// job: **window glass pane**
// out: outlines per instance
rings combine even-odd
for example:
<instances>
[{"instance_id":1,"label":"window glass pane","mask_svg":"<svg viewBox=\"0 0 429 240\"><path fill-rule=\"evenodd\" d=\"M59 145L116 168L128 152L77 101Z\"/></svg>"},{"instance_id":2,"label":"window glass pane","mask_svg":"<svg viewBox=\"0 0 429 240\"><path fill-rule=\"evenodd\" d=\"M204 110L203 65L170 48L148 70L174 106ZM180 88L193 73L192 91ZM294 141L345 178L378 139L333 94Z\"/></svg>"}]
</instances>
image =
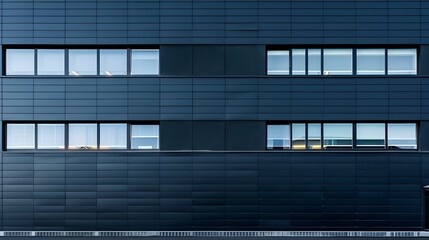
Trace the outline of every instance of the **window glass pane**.
<instances>
[{"instance_id":1,"label":"window glass pane","mask_svg":"<svg viewBox=\"0 0 429 240\"><path fill-rule=\"evenodd\" d=\"M126 149L127 147L127 124L100 124L100 149Z\"/></svg>"},{"instance_id":2,"label":"window glass pane","mask_svg":"<svg viewBox=\"0 0 429 240\"><path fill-rule=\"evenodd\" d=\"M352 49L324 49L324 75L351 75L352 73Z\"/></svg>"},{"instance_id":3,"label":"window glass pane","mask_svg":"<svg viewBox=\"0 0 429 240\"><path fill-rule=\"evenodd\" d=\"M388 124L388 147L392 149L417 149L416 123L409 123L403 124L397 123L399 124Z\"/></svg>"},{"instance_id":4,"label":"window glass pane","mask_svg":"<svg viewBox=\"0 0 429 240\"><path fill-rule=\"evenodd\" d=\"M357 49L357 75L384 75L385 73L385 49Z\"/></svg>"},{"instance_id":5,"label":"window glass pane","mask_svg":"<svg viewBox=\"0 0 429 240\"><path fill-rule=\"evenodd\" d=\"M344 123L331 123L327 124L324 124L324 148L352 148L352 124Z\"/></svg>"},{"instance_id":6,"label":"window glass pane","mask_svg":"<svg viewBox=\"0 0 429 240\"><path fill-rule=\"evenodd\" d=\"M35 147L35 125L33 124L7 124L7 149L34 149Z\"/></svg>"},{"instance_id":7,"label":"window glass pane","mask_svg":"<svg viewBox=\"0 0 429 240\"><path fill-rule=\"evenodd\" d=\"M267 54L267 74L270 75L289 75L289 51L268 51Z\"/></svg>"},{"instance_id":8,"label":"window glass pane","mask_svg":"<svg viewBox=\"0 0 429 240\"><path fill-rule=\"evenodd\" d=\"M289 125L268 125L267 128L267 149L290 149L290 129Z\"/></svg>"},{"instance_id":9,"label":"window glass pane","mask_svg":"<svg viewBox=\"0 0 429 240\"><path fill-rule=\"evenodd\" d=\"M311 149L321 149L321 124L319 123L309 123L308 126L308 148Z\"/></svg>"},{"instance_id":10,"label":"window glass pane","mask_svg":"<svg viewBox=\"0 0 429 240\"><path fill-rule=\"evenodd\" d=\"M306 50L304 49L292 49L292 74L295 75L305 75L306 73Z\"/></svg>"},{"instance_id":11,"label":"window glass pane","mask_svg":"<svg viewBox=\"0 0 429 240\"><path fill-rule=\"evenodd\" d=\"M97 149L97 124L69 124L69 149Z\"/></svg>"},{"instance_id":12,"label":"window glass pane","mask_svg":"<svg viewBox=\"0 0 429 240\"><path fill-rule=\"evenodd\" d=\"M65 131L64 124L38 124L38 149L64 149L65 147L65 137L64 133Z\"/></svg>"},{"instance_id":13,"label":"window glass pane","mask_svg":"<svg viewBox=\"0 0 429 240\"><path fill-rule=\"evenodd\" d=\"M69 50L69 75L73 75L77 76L82 75L96 75L97 73L97 50L84 50L73 49Z\"/></svg>"},{"instance_id":14,"label":"window glass pane","mask_svg":"<svg viewBox=\"0 0 429 240\"><path fill-rule=\"evenodd\" d=\"M6 52L6 75L34 75L34 69L35 65L34 60L34 49L7 49Z\"/></svg>"},{"instance_id":15,"label":"window glass pane","mask_svg":"<svg viewBox=\"0 0 429 240\"><path fill-rule=\"evenodd\" d=\"M388 74L393 75L399 75L403 74L408 75L412 75L417 74L417 53L416 49L388 49Z\"/></svg>"},{"instance_id":16,"label":"window glass pane","mask_svg":"<svg viewBox=\"0 0 429 240\"><path fill-rule=\"evenodd\" d=\"M308 49L308 75L321 75L321 49Z\"/></svg>"},{"instance_id":17,"label":"window glass pane","mask_svg":"<svg viewBox=\"0 0 429 240\"><path fill-rule=\"evenodd\" d=\"M127 50L123 49L117 50L108 50L102 49L104 50L100 50L100 75L105 75L109 76L114 75L126 75L127 73Z\"/></svg>"},{"instance_id":18,"label":"window glass pane","mask_svg":"<svg viewBox=\"0 0 429 240\"><path fill-rule=\"evenodd\" d=\"M132 52L131 73L133 75L155 75L159 74L159 50L155 49L151 50L143 50L133 49Z\"/></svg>"},{"instance_id":19,"label":"window glass pane","mask_svg":"<svg viewBox=\"0 0 429 240\"><path fill-rule=\"evenodd\" d=\"M304 150L306 149L305 134L305 124L297 123L299 124L292 124L292 148L295 149Z\"/></svg>"},{"instance_id":20,"label":"window glass pane","mask_svg":"<svg viewBox=\"0 0 429 240\"><path fill-rule=\"evenodd\" d=\"M159 149L159 125L132 125L131 128L131 148L134 149Z\"/></svg>"},{"instance_id":21,"label":"window glass pane","mask_svg":"<svg viewBox=\"0 0 429 240\"><path fill-rule=\"evenodd\" d=\"M357 124L356 125L356 146L359 147L375 147L384 148L385 146L385 124L383 123L359 123Z\"/></svg>"},{"instance_id":22,"label":"window glass pane","mask_svg":"<svg viewBox=\"0 0 429 240\"><path fill-rule=\"evenodd\" d=\"M65 51L63 50L53 49L55 50L47 49L40 49L38 50L37 51L37 74L40 75L64 75L65 67Z\"/></svg>"}]
</instances>

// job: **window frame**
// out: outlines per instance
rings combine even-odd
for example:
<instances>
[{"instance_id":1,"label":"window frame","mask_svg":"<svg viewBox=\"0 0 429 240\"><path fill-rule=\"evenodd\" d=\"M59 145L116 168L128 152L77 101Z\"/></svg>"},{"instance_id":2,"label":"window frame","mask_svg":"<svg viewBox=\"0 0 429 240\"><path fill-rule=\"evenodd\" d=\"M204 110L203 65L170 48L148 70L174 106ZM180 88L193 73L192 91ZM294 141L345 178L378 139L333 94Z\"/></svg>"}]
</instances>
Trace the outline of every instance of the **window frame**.
<instances>
[{"instance_id":1,"label":"window frame","mask_svg":"<svg viewBox=\"0 0 429 240\"><path fill-rule=\"evenodd\" d=\"M161 75L161 62L160 45L133 45L119 46L110 45L105 46L91 45L80 46L78 45L64 46L58 45L47 46L43 45L31 47L23 45L3 45L3 51L2 64L3 68L2 77L73 77L133 77L152 77ZM91 75L82 75L84 74L76 75L70 74L69 70L70 50L96 50L96 73ZM33 64L33 75L8 75L7 72L8 61L7 60L8 57L7 50L33 50L34 57ZM158 65L157 74L143 74L131 75L131 67L132 57L131 53L133 49L140 50L158 50ZM64 74L60 75L52 75L38 74L38 50L64 50ZM126 50L126 75L114 75L100 74L101 63L100 58L100 50Z\"/></svg>"},{"instance_id":2,"label":"window frame","mask_svg":"<svg viewBox=\"0 0 429 240\"><path fill-rule=\"evenodd\" d=\"M330 46L326 47L322 45L317 45L313 46L309 45L290 45L286 46L274 45L267 45L265 49L266 58L265 59L265 76L284 77L288 76L289 77L344 77L381 77L385 76L402 77L406 76L408 77L419 76L419 65L420 47L415 45L408 45L404 46L396 45L391 46L385 45L384 46L374 45L364 46L366 45L346 45ZM352 74L325 75L324 51L332 49L352 49ZM383 49L385 53L384 70L384 74L357 74L357 53L358 49L368 50L379 49L379 50ZM389 67L388 54L389 50L407 50L411 49L416 51L416 74L389 74ZM268 51L289 51L289 74L269 74L268 69ZM294 75L293 70L292 51L301 49L305 49L305 75ZM320 50L320 74L309 74L309 50Z\"/></svg>"},{"instance_id":3,"label":"window frame","mask_svg":"<svg viewBox=\"0 0 429 240\"><path fill-rule=\"evenodd\" d=\"M160 122L154 121L135 121L128 122L110 121L95 122L93 121L75 121L69 122L47 121L36 121L32 122L26 121L4 121L2 127L3 125L3 132L2 137L3 141L2 145L3 151L7 152L9 151L18 152L16 151L35 152L39 151L46 152L96 152L123 152L130 151L134 152L139 151L145 152L150 151L161 151L161 131ZM97 147L94 149L69 149L70 124L96 124L97 132ZM9 149L7 143L8 145L7 136L8 133L7 128L8 124L34 124L34 148L24 149ZM158 125L158 149L131 149L131 125ZM39 124L64 124L64 149L40 149L38 146L38 132ZM122 149L100 149L100 135L101 137L100 126L102 124L126 124L126 148Z\"/></svg>"},{"instance_id":4,"label":"window frame","mask_svg":"<svg viewBox=\"0 0 429 240\"><path fill-rule=\"evenodd\" d=\"M355 151L402 151L420 151L419 126L419 122L394 121L390 122L383 121L361 121L357 122L339 121L311 121L307 122L297 121L266 121L265 147L265 151L291 151L306 152L327 151L325 152L334 151L348 151L346 152ZM416 130L415 137L416 135L416 149L397 149L389 148L388 141L388 124L415 124ZM325 133L324 124L352 124L352 146L349 148L326 148L324 143L325 137ZM371 147L357 146L357 124L384 124L384 147ZM289 125L290 146L291 147L287 149L283 148L268 148L268 125ZM292 127L293 124L305 124L305 137L306 145L305 149L294 149L292 145L293 128ZM321 149L311 149L309 146L309 124L320 124L320 133Z\"/></svg>"}]
</instances>

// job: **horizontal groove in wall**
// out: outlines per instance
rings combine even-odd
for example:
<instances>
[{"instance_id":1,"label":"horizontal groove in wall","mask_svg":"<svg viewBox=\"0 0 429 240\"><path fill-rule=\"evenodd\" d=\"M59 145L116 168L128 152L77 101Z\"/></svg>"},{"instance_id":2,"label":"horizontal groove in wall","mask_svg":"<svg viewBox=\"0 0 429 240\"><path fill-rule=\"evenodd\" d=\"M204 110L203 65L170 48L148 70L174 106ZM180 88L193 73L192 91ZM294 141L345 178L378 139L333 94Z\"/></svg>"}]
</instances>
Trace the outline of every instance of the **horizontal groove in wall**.
<instances>
[{"instance_id":1,"label":"horizontal groove in wall","mask_svg":"<svg viewBox=\"0 0 429 240\"><path fill-rule=\"evenodd\" d=\"M398 231L394 232L374 231L0 231L0 237L323 237L402 237L429 237L429 232L408 231L404 232Z\"/></svg>"}]
</instances>

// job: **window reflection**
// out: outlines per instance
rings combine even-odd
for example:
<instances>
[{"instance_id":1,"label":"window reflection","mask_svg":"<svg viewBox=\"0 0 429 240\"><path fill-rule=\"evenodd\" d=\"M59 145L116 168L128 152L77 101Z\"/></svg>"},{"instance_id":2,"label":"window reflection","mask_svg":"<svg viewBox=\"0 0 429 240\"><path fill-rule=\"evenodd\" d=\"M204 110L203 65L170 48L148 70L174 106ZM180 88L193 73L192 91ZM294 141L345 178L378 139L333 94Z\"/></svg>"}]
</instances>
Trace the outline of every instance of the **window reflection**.
<instances>
[{"instance_id":1,"label":"window reflection","mask_svg":"<svg viewBox=\"0 0 429 240\"><path fill-rule=\"evenodd\" d=\"M351 75L353 71L352 70L352 49L324 49L324 75Z\"/></svg>"},{"instance_id":2,"label":"window reflection","mask_svg":"<svg viewBox=\"0 0 429 240\"><path fill-rule=\"evenodd\" d=\"M416 124L414 123L390 123L392 124L388 124L388 147L391 149L417 149L417 135Z\"/></svg>"},{"instance_id":3,"label":"window reflection","mask_svg":"<svg viewBox=\"0 0 429 240\"><path fill-rule=\"evenodd\" d=\"M127 124L100 124L100 149L126 149L127 147Z\"/></svg>"},{"instance_id":4,"label":"window reflection","mask_svg":"<svg viewBox=\"0 0 429 240\"><path fill-rule=\"evenodd\" d=\"M103 49L101 50L100 51L100 70L99 74L102 75L110 76L115 75L126 75L127 73L127 50L123 49L118 49L120 50L115 49L113 50Z\"/></svg>"},{"instance_id":5,"label":"window reflection","mask_svg":"<svg viewBox=\"0 0 429 240\"><path fill-rule=\"evenodd\" d=\"M34 60L35 56L34 49L7 49L6 52L6 75L34 75L35 62Z\"/></svg>"},{"instance_id":6,"label":"window reflection","mask_svg":"<svg viewBox=\"0 0 429 240\"><path fill-rule=\"evenodd\" d=\"M384 75L385 73L385 49L357 49L357 75Z\"/></svg>"},{"instance_id":7,"label":"window reflection","mask_svg":"<svg viewBox=\"0 0 429 240\"><path fill-rule=\"evenodd\" d=\"M304 150L306 149L306 140L305 142L306 135L305 124L303 123L295 123L297 124L292 124L292 147L293 149Z\"/></svg>"},{"instance_id":8,"label":"window reflection","mask_svg":"<svg viewBox=\"0 0 429 240\"><path fill-rule=\"evenodd\" d=\"M37 132L38 138L38 144L37 148L40 149L64 149L65 147L65 131L64 124L38 124L38 134Z\"/></svg>"},{"instance_id":9,"label":"window reflection","mask_svg":"<svg viewBox=\"0 0 429 240\"><path fill-rule=\"evenodd\" d=\"M321 124L319 123L309 123L308 126L308 149L311 149L316 150L321 149Z\"/></svg>"},{"instance_id":10,"label":"window reflection","mask_svg":"<svg viewBox=\"0 0 429 240\"><path fill-rule=\"evenodd\" d=\"M267 148L270 149L290 149L290 126L288 125L268 125L267 128Z\"/></svg>"},{"instance_id":11,"label":"window reflection","mask_svg":"<svg viewBox=\"0 0 429 240\"><path fill-rule=\"evenodd\" d=\"M321 49L308 49L308 75L321 75Z\"/></svg>"},{"instance_id":12,"label":"window reflection","mask_svg":"<svg viewBox=\"0 0 429 240\"><path fill-rule=\"evenodd\" d=\"M131 75L155 75L159 74L159 50L155 49L150 50L146 49L133 49L131 55Z\"/></svg>"},{"instance_id":13,"label":"window reflection","mask_svg":"<svg viewBox=\"0 0 429 240\"><path fill-rule=\"evenodd\" d=\"M388 74L391 75L413 75L417 74L417 53L416 49L388 49Z\"/></svg>"},{"instance_id":14,"label":"window reflection","mask_svg":"<svg viewBox=\"0 0 429 240\"><path fill-rule=\"evenodd\" d=\"M356 126L356 146L359 147L369 147L384 148L385 146L385 124L383 123L358 123Z\"/></svg>"},{"instance_id":15,"label":"window reflection","mask_svg":"<svg viewBox=\"0 0 429 240\"><path fill-rule=\"evenodd\" d=\"M306 73L306 50L304 49L292 49L292 74L295 75L305 75Z\"/></svg>"},{"instance_id":16,"label":"window reflection","mask_svg":"<svg viewBox=\"0 0 429 240\"><path fill-rule=\"evenodd\" d=\"M93 149L97 149L97 124L69 124L69 144L68 148L71 149L86 149L84 150Z\"/></svg>"},{"instance_id":17,"label":"window reflection","mask_svg":"<svg viewBox=\"0 0 429 240\"><path fill-rule=\"evenodd\" d=\"M37 74L40 75L64 75L65 69L65 51L60 49L38 49L37 52Z\"/></svg>"},{"instance_id":18,"label":"window reflection","mask_svg":"<svg viewBox=\"0 0 429 240\"><path fill-rule=\"evenodd\" d=\"M159 125L131 125L131 149L159 149Z\"/></svg>"},{"instance_id":19,"label":"window reflection","mask_svg":"<svg viewBox=\"0 0 429 240\"><path fill-rule=\"evenodd\" d=\"M289 60L289 51L268 51L267 56L267 70L269 75L289 75L289 69L290 65Z\"/></svg>"},{"instance_id":20,"label":"window reflection","mask_svg":"<svg viewBox=\"0 0 429 240\"><path fill-rule=\"evenodd\" d=\"M34 149L35 147L35 124L7 124L7 148L10 149Z\"/></svg>"},{"instance_id":21,"label":"window reflection","mask_svg":"<svg viewBox=\"0 0 429 240\"><path fill-rule=\"evenodd\" d=\"M82 75L96 75L97 73L97 50L86 50L72 49L70 50L69 51L69 75L77 76Z\"/></svg>"},{"instance_id":22,"label":"window reflection","mask_svg":"<svg viewBox=\"0 0 429 240\"><path fill-rule=\"evenodd\" d=\"M323 125L324 131L324 148L352 148L352 124L344 123L327 123Z\"/></svg>"}]
</instances>

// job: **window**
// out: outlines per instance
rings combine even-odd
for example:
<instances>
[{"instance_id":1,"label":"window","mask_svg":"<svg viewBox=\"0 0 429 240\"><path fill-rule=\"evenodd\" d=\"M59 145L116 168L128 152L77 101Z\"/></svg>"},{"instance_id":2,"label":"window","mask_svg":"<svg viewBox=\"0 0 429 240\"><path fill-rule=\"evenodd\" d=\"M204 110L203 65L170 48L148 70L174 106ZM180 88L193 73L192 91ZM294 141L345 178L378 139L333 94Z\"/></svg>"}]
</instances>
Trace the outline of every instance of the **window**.
<instances>
[{"instance_id":1,"label":"window","mask_svg":"<svg viewBox=\"0 0 429 240\"><path fill-rule=\"evenodd\" d=\"M268 75L289 75L289 69L290 65L289 60L289 51L268 51L267 58L267 67Z\"/></svg>"},{"instance_id":2,"label":"window","mask_svg":"<svg viewBox=\"0 0 429 240\"><path fill-rule=\"evenodd\" d=\"M417 53L416 49L388 49L388 74L391 75L413 75L417 74Z\"/></svg>"},{"instance_id":3,"label":"window","mask_svg":"<svg viewBox=\"0 0 429 240\"><path fill-rule=\"evenodd\" d=\"M6 52L6 75L34 75L34 60L35 56L34 49L7 49Z\"/></svg>"},{"instance_id":4,"label":"window","mask_svg":"<svg viewBox=\"0 0 429 240\"><path fill-rule=\"evenodd\" d=\"M267 148L270 149L290 149L290 126L288 125L268 125L267 128Z\"/></svg>"},{"instance_id":5,"label":"window","mask_svg":"<svg viewBox=\"0 0 429 240\"><path fill-rule=\"evenodd\" d=\"M292 74L295 75L305 75L306 73L306 49L292 49Z\"/></svg>"},{"instance_id":6,"label":"window","mask_svg":"<svg viewBox=\"0 0 429 240\"><path fill-rule=\"evenodd\" d=\"M417 149L417 135L416 124L414 123L392 123L388 124L388 148L393 149Z\"/></svg>"},{"instance_id":7,"label":"window","mask_svg":"<svg viewBox=\"0 0 429 240\"><path fill-rule=\"evenodd\" d=\"M387 75L413 75L417 74L417 49L395 49L375 48L353 49L340 48L332 49L299 49L267 50L267 75L290 75L290 68L293 75L321 75L323 71L323 75L350 75L354 74L359 75ZM353 63L356 57L356 67ZM323 52L323 65L322 62L322 50Z\"/></svg>"},{"instance_id":8,"label":"window","mask_svg":"<svg viewBox=\"0 0 429 240\"><path fill-rule=\"evenodd\" d=\"M308 149L319 150L321 149L321 144L322 146L321 139L321 124L319 123L309 123L308 126Z\"/></svg>"},{"instance_id":9,"label":"window","mask_svg":"<svg viewBox=\"0 0 429 240\"><path fill-rule=\"evenodd\" d=\"M69 75L79 76L80 75L96 75L97 73L97 50L93 50L93 49L90 50L72 49L70 50L69 51Z\"/></svg>"},{"instance_id":10,"label":"window","mask_svg":"<svg viewBox=\"0 0 429 240\"><path fill-rule=\"evenodd\" d=\"M10 149L34 149L35 147L35 124L7 124L7 148Z\"/></svg>"},{"instance_id":11,"label":"window","mask_svg":"<svg viewBox=\"0 0 429 240\"><path fill-rule=\"evenodd\" d=\"M353 73L352 68L352 49L324 49L324 75L350 75Z\"/></svg>"},{"instance_id":12,"label":"window","mask_svg":"<svg viewBox=\"0 0 429 240\"><path fill-rule=\"evenodd\" d=\"M308 49L308 75L321 75L321 49Z\"/></svg>"},{"instance_id":13,"label":"window","mask_svg":"<svg viewBox=\"0 0 429 240\"><path fill-rule=\"evenodd\" d=\"M356 147L379 148L385 148L385 136L386 132L384 123L357 123L356 126Z\"/></svg>"},{"instance_id":14,"label":"window","mask_svg":"<svg viewBox=\"0 0 429 240\"><path fill-rule=\"evenodd\" d=\"M113 50L102 49L101 51L100 49L100 70L99 74L102 75L112 76L113 75L127 75L127 49Z\"/></svg>"},{"instance_id":15,"label":"window","mask_svg":"<svg viewBox=\"0 0 429 240\"><path fill-rule=\"evenodd\" d=\"M385 49L357 49L357 75L384 75L385 73Z\"/></svg>"},{"instance_id":16,"label":"window","mask_svg":"<svg viewBox=\"0 0 429 240\"><path fill-rule=\"evenodd\" d=\"M344 123L326 123L323 125L324 131L324 147L327 148L352 148L352 132L353 132L352 128L352 124Z\"/></svg>"},{"instance_id":17,"label":"window","mask_svg":"<svg viewBox=\"0 0 429 240\"><path fill-rule=\"evenodd\" d=\"M65 125L63 124L39 124L37 125L38 133L37 131L38 138L37 136L38 141L37 148L40 149L64 149L65 147Z\"/></svg>"},{"instance_id":18,"label":"window","mask_svg":"<svg viewBox=\"0 0 429 240\"><path fill-rule=\"evenodd\" d=\"M131 149L159 149L159 125L131 125Z\"/></svg>"},{"instance_id":19,"label":"window","mask_svg":"<svg viewBox=\"0 0 429 240\"><path fill-rule=\"evenodd\" d=\"M155 49L151 50L135 49L132 50L131 63L131 75L155 75L159 74L159 50Z\"/></svg>"},{"instance_id":20,"label":"window","mask_svg":"<svg viewBox=\"0 0 429 240\"><path fill-rule=\"evenodd\" d=\"M68 148L71 149L97 149L97 124L69 124L69 144Z\"/></svg>"},{"instance_id":21,"label":"window","mask_svg":"<svg viewBox=\"0 0 429 240\"><path fill-rule=\"evenodd\" d=\"M100 124L100 149L127 149L127 124Z\"/></svg>"},{"instance_id":22,"label":"window","mask_svg":"<svg viewBox=\"0 0 429 240\"><path fill-rule=\"evenodd\" d=\"M37 74L40 75L64 75L65 71L65 51L60 49L38 49L37 52Z\"/></svg>"},{"instance_id":23,"label":"window","mask_svg":"<svg viewBox=\"0 0 429 240\"><path fill-rule=\"evenodd\" d=\"M306 149L306 131L305 129L306 127L304 123L296 123L292 124L292 149L297 149L301 150Z\"/></svg>"}]
</instances>

